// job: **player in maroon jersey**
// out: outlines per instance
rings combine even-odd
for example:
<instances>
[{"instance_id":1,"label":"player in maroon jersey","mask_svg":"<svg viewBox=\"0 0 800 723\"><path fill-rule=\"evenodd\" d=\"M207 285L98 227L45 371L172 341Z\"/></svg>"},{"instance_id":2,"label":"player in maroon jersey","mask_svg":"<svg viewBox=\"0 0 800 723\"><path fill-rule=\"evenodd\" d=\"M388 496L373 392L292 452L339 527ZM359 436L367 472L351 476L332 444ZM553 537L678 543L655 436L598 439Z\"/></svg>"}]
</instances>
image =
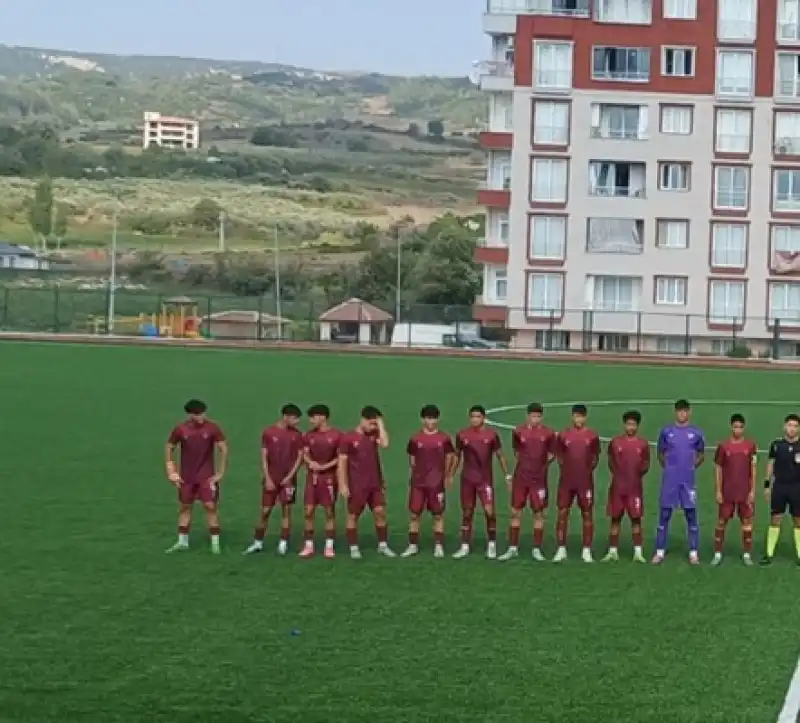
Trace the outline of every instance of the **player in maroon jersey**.
<instances>
[{"instance_id":1,"label":"player in maroon jersey","mask_svg":"<svg viewBox=\"0 0 800 723\"><path fill-rule=\"evenodd\" d=\"M740 519L743 549L743 562L749 566L753 564L752 557L753 524L757 467L757 446L753 441L745 439L745 418L740 414L733 414L730 420L731 428L731 437L718 445L715 456L715 477L716 497L718 505L718 518L714 537L715 553L711 564L716 566L722 562L726 526L737 512Z\"/></svg>"},{"instance_id":2,"label":"player in maroon jersey","mask_svg":"<svg viewBox=\"0 0 800 723\"><path fill-rule=\"evenodd\" d=\"M285 404L281 410L281 419L263 431L261 438L262 494L260 518L254 533L254 540L246 550L245 554L257 553L262 551L268 523L272 510L277 506L281 506L281 531L277 552L284 556L288 550L291 528L291 510L296 498L297 474L303 460L304 438L298 427L302 412L296 404Z\"/></svg>"},{"instance_id":3,"label":"player in maroon jersey","mask_svg":"<svg viewBox=\"0 0 800 723\"><path fill-rule=\"evenodd\" d=\"M422 429L409 439L406 451L408 455L411 472L408 507L411 516L409 526L409 545L401 557L410 557L419 553L420 518L425 509L433 515L434 544L434 558L444 558L444 520L446 488L452 487L452 479L458 459L450 436L439 429L440 410L435 405L427 405L421 409Z\"/></svg>"},{"instance_id":4,"label":"player in maroon jersey","mask_svg":"<svg viewBox=\"0 0 800 723\"><path fill-rule=\"evenodd\" d=\"M325 515L325 541L324 554L326 558L333 558L335 554L335 539L336 531L335 508L338 491L338 481L337 470L339 457L338 452L342 436L341 432L329 426L330 410L326 405L318 404L309 408L308 412L311 428L306 434L304 440L304 460L308 471L304 490L305 542L300 556L306 558L314 555L314 518L317 507L323 508Z\"/></svg>"},{"instance_id":5,"label":"player in maroon jersey","mask_svg":"<svg viewBox=\"0 0 800 723\"><path fill-rule=\"evenodd\" d=\"M228 447L224 433L218 425L206 417L207 405L199 400L190 400L184 407L187 419L173 428L166 445L166 473L168 480L177 488L179 504L178 540L167 552L183 551L188 549L193 503L200 500L205 509L213 554L221 553L220 540L220 525L218 516L219 484L227 469ZM179 465L175 463L175 450L179 451Z\"/></svg>"},{"instance_id":6,"label":"player in maroon jersey","mask_svg":"<svg viewBox=\"0 0 800 723\"><path fill-rule=\"evenodd\" d=\"M385 486L380 457L380 449L388 448L390 440L380 411L375 406L366 406L361 411L361 418L355 430L342 435L339 450L338 476L339 492L348 503L346 533L352 559L362 559L358 541L358 525L360 517L366 508L370 508L373 514L378 542L378 553L387 557L397 556L388 546L388 527L386 509Z\"/></svg>"},{"instance_id":7,"label":"player in maroon jersey","mask_svg":"<svg viewBox=\"0 0 800 723\"><path fill-rule=\"evenodd\" d=\"M496 457L507 481L511 480L502 451L502 444L498 433L486 424L486 409L478 404L469 410L469 426L456 434L456 449L461 467L461 505L462 511L461 546L453 557L457 559L466 557L470 552L474 517L476 502L480 501L486 519L487 539L487 559L497 559L496 542L496 512L493 479L493 462Z\"/></svg>"},{"instance_id":8,"label":"player in maroon jersey","mask_svg":"<svg viewBox=\"0 0 800 723\"><path fill-rule=\"evenodd\" d=\"M558 514L556 532L558 548L553 562L561 562L567 559L567 536L569 516L572 505L576 500L581 512L583 526L582 543L582 558L584 562L593 562L591 550L594 530L593 518L594 506L594 471L598 463L600 454L600 441L596 432L587 427L587 409L585 405L577 404L572 407L572 425L558 435L556 453L560 469L558 489Z\"/></svg>"},{"instance_id":9,"label":"player in maroon jersey","mask_svg":"<svg viewBox=\"0 0 800 723\"><path fill-rule=\"evenodd\" d=\"M548 505L548 471L556 450L556 432L543 424L543 408L541 404L533 403L527 406L527 418L525 423L516 427L512 434L512 444L516 459L516 465L510 485L511 499L511 516L509 530L509 547L499 560L509 560L517 557L523 513L526 506L530 505L534 519L534 542L532 554L534 560L541 561L545 560L542 549L544 531L545 511Z\"/></svg>"},{"instance_id":10,"label":"player in maroon jersey","mask_svg":"<svg viewBox=\"0 0 800 723\"><path fill-rule=\"evenodd\" d=\"M610 440L607 451L608 463L611 476L607 507L607 513L610 519L609 548L607 555L602 560L606 562L617 561L622 519L627 514L630 519L634 550L634 562L646 563L642 547L643 533L642 529L644 484L643 480L650 468L650 446L647 440L638 435L642 417L638 411L633 410L624 413L622 418L624 426L623 434L616 436Z\"/></svg>"}]
</instances>

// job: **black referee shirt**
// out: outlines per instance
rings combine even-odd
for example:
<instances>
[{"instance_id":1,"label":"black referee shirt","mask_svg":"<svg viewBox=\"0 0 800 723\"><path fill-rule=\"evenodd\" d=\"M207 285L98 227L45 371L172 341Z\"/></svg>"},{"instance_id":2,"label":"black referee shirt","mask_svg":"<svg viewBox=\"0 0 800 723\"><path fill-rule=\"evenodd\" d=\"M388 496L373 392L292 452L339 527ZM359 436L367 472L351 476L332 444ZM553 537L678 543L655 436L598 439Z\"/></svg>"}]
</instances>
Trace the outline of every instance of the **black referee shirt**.
<instances>
[{"instance_id":1,"label":"black referee shirt","mask_svg":"<svg viewBox=\"0 0 800 723\"><path fill-rule=\"evenodd\" d=\"M774 485L795 484L800 485L800 439L792 441L785 438L773 440L769 447L768 458L773 461Z\"/></svg>"}]
</instances>

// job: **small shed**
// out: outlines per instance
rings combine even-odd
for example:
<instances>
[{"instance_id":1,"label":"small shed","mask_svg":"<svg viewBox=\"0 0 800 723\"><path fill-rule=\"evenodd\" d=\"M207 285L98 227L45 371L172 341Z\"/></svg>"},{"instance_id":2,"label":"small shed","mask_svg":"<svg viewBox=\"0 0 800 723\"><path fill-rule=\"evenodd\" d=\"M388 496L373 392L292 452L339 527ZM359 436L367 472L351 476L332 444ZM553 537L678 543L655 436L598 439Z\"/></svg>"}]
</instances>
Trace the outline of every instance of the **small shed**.
<instances>
[{"instance_id":1,"label":"small shed","mask_svg":"<svg viewBox=\"0 0 800 723\"><path fill-rule=\"evenodd\" d=\"M385 344L388 340L388 329L393 320L393 316L374 305L357 298L352 298L327 310L319 317L320 327L320 341L352 342L366 345L373 344Z\"/></svg>"},{"instance_id":2,"label":"small shed","mask_svg":"<svg viewBox=\"0 0 800 723\"><path fill-rule=\"evenodd\" d=\"M263 340L286 338L287 329L291 322L286 319L269 314L248 310L226 310L204 316L201 321L201 329L204 334L221 339L234 339Z\"/></svg>"},{"instance_id":3,"label":"small shed","mask_svg":"<svg viewBox=\"0 0 800 723\"><path fill-rule=\"evenodd\" d=\"M49 268L49 262L45 259L41 258L34 250L27 246L18 245L0 241L0 268L5 268L31 270L43 270Z\"/></svg>"}]
</instances>

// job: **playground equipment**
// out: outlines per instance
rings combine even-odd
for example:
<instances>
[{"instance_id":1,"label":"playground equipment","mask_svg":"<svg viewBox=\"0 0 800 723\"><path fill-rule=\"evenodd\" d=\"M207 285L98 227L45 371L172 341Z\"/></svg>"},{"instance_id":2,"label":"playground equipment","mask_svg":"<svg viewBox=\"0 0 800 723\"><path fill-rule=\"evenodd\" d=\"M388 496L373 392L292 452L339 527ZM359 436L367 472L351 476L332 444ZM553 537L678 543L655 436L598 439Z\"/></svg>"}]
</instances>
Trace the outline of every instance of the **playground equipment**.
<instances>
[{"instance_id":1,"label":"playground equipment","mask_svg":"<svg viewBox=\"0 0 800 723\"><path fill-rule=\"evenodd\" d=\"M152 315L149 320L149 324L143 324L141 331L144 335L171 338L198 338L200 334L200 319L197 312L197 304L191 299L187 297L176 297L163 302L161 313Z\"/></svg>"}]
</instances>

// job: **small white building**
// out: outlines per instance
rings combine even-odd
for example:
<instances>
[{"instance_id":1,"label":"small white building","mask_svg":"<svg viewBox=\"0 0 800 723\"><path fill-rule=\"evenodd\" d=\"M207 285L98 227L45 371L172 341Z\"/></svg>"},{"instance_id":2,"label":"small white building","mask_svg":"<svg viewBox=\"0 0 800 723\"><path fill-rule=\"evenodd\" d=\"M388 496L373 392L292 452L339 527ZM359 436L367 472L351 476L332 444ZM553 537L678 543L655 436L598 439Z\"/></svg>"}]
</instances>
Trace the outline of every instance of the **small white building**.
<instances>
[{"instance_id":1,"label":"small white building","mask_svg":"<svg viewBox=\"0 0 800 723\"><path fill-rule=\"evenodd\" d=\"M44 270L49 268L49 261L41 257L30 247L2 242L0 242L0 268L4 268L30 270Z\"/></svg>"},{"instance_id":2,"label":"small white building","mask_svg":"<svg viewBox=\"0 0 800 723\"><path fill-rule=\"evenodd\" d=\"M193 150L200 147L200 125L198 120L182 117L162 115L160 112L144 112L143 143L144 149L154 146L175 149Z\"/></svg>"},{"instance_id":3,"label":"small white building","mask_svg":"<svg viewBox=\"0 0 800 723\"><path fill-rule=\"evenodd\" d=\"M367 302L357 298L352 298L325 311L319 318L320 341L346 343L356 343L364 345L377 344L386 344L388 340L389 325L394 321L392 315Z\"/></svg>"}]
</instances>

